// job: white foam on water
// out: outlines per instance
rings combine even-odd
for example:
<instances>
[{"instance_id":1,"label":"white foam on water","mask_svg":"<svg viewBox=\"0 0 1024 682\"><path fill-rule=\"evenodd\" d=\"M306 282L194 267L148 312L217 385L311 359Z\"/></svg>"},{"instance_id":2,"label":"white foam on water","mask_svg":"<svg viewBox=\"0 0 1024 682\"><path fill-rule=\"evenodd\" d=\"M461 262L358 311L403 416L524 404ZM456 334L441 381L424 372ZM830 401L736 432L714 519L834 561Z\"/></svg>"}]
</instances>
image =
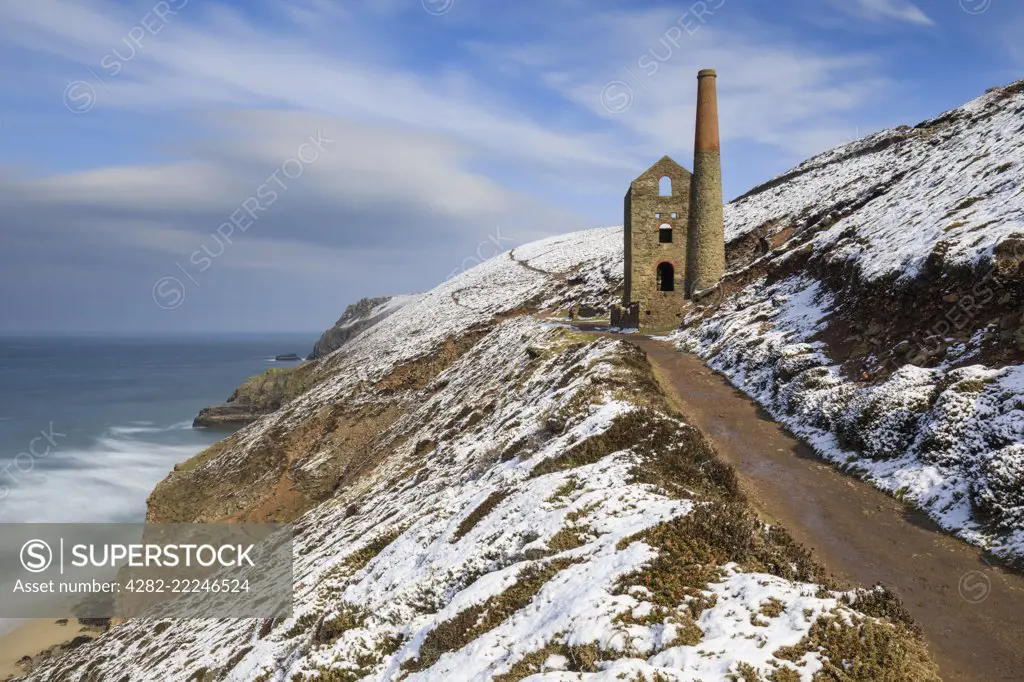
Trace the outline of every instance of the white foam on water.
<instances>
[{"instance_id":1,"label":"white foam on water","mask_svg":"<svg viewBox=\"0 0 1024 682\"><path fill-rule=\"evenodd\" d=\"M55 448L46 460L33 462L30 470L20 471L12 467L3 482L8 492L0 501L0 523L94 523L139 522L144 520L148 495L176 464L185 461L207 445L203 442L181 443L157 443L152 436L192 428L187 421L167 426L117 426L109 428L90 447L74 449Z\"/></svg>"},{"instance_id":2,"label":"white foam on water","mask_svg":"<svg viewBox=\"0 0 1024 682\"><path fill-rule=\"evenodd\" d=\"M188 421L184 421L168 426L162 427L153 425L153 422L132 422L127 426L116 426L108 428L108 433L113 436L132 436L140 434L153 433L164 433L192 428L192 422Z\"/></svg>"}]
</instances>

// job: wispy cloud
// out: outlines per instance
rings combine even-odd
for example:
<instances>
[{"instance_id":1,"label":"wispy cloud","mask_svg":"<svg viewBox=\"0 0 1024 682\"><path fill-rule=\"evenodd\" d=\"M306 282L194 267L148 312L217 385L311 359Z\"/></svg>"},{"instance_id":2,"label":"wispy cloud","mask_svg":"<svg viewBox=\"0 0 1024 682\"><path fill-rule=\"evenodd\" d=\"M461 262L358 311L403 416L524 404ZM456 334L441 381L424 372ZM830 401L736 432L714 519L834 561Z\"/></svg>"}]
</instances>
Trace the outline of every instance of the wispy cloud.
<instances>
[{"instance_id":1,"label":"wispy cloud","mask_svg":"<svg viewBox=\"0 0 1024 682\"><path fill-rule=\"evenodd\" d=\"M498 154L551 165L576 164L622 167L621 159L607 151L613 144L585 131L557 131L542 125L523 111L516 112L487 104L499 98L485 86L459 75L388 67L380 50L360 53L349 45L339 52L336 33L330 46L311 41L304 32L284 30L268 32L239 14L225 11L204 14L202 23L186 13L200 14L198 3L191 3L162 32L140 48L123 39L133 23L130 14L108 2L94 2L88 9L68 0L41 0L37 3L0 5L4 39L24 47L72 59L91 69L80 74L87 82L94 71L102 82L95 84L97 107L167 109L248 106L285 106L366 121L389 121L401 125L442 132ZM110 51L132 55L131 64L120 58L127 75L109 78L101 62ZM300 11L297 28L309 23L313 4ZM338 23L341 35L357 33L351 22ZM59 81L52 86L59 92L65 87Z\"/></svg>"},{"instance_id":2,"label":"wispy cloud","mask_svg":"<svg viewBox=\"0 0 1024 682\"><path fill-rule=\"evenodd\" d=\"M655 158L668 149L685 159L691 150L697 70L711 66L718 70L723 141L735 143L753 143L778 148L795 160L847 141L850 118L892 86L879 58L868 52L828 50L758 22L743 21L729 15L727 2L703 24L694 24L678 12L655 10L609 13L590 16L586 24L555 29L539 43L509 46L503 53L508 62L533 69L546 84L615 129L618 140L628 140L644 158ZM609 107L602 97L611 82L616 84L619 107ZM488 52L489 58L496 59L493 45Z\"/></svg>"},{"instance_id":3,"label":"wispy cloud","mask_svg":"<svg viewBox=\"0 0 1024 682\"><path fill-rule=\"evenodd\" d=\"M872 21L893 21L902 22L924 26L933 26L935 22L922 10L915 4L906 0L833 0L833 4L850 13Z\"/></svg>"},{"instance_id":4,"label":"wispy cloud","mask_svg":"<svg viewBox=\"0 0 1024 682\"><path fill-rule=\"evenodd\" d=\"M206 12L193 2L143 49L136 49L126 77L106 78L97 88L98 107L164 111L190 108L282 106L364 121L430 131L462 141L483 152L548 171L589 169L598 172L631 170L657 150L684 138L677 123L686 119L693 95L692 72L710 64L723 71L722 85L732 97L723 100L730 125L722 127L729 137L782 146L798 154L808 149L799 137L821 139L818 129L834 127L828 117L857 107L879 82L870 55L845 54L806 46L752 23L738 22L727 13L740 11L724 3L699 31L676 38L678 13L646 9L597 13L575 22L550 21L531 43L519 43L519 35L466 44L465 49L481 58L479 65L448 68L389 64L385 53L321 43L308 33L316 18L337 21L338 33L364 48L373 34L332 4L307 0L286 14L295 16L288 25L271 33L235 11ZM65 0L0 5L1 35L9 42L76 61L105 77L98 60L113 48L125 52L124 34L137 19L107 0L96 0L87 6ZM508 75L514 63L518 79L533 89L545 86L564 101L582 108L573 125L552 124L534 97L511 98L491 83L493 72L478 72L485 66ZM599 99L606 79L624 78L622 70L640 71L637 60L649 52L647 62L659 70L657 78L629 84L638 91L651 84L651 96L637 92L638 107L631 114L612 121ZM914 6L899 0L844 0L843 5L873 18L889 18L922 23L931 21ZM640 135L640 140L621 137L623 129Z\"/></svg>"},{"instance_id":5,"label":"wispy cloud","mask_svg":"<svg viewBox=\"0 0 1024 682\"><path fill-rule=\"evenodd\" d=\"M190 233L198 238L212 231L288 159L297 157L297 147L311 137L330 140L314 162L303 168L293 163L291 180L278 176L295 188L280 192L288 204L282 209L267 211L250 239L284 235L331 248L414 248L403 239L415 225L418 245L474 235L481 227L481 219L522 227L522 212L553 222L563 222L568 214L502 186L467 167L473 155L463 144L439 136L299 112L238 111L218 115L205 133L220 140L213 143L182 139L191 161L127 166L113 165L37 179L0 178L0 194L7 209L7 230L60 232L64 238L109 241L171 252L182 247L180 235Z\"/></svg>"}]
</instances>

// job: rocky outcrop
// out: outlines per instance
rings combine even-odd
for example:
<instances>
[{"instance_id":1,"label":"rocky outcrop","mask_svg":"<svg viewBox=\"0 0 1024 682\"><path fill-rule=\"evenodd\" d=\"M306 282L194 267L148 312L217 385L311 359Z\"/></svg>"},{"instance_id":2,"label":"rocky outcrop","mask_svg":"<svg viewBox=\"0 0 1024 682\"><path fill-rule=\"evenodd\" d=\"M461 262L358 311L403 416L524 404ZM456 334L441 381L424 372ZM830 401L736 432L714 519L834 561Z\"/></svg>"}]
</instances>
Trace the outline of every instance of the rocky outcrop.
<instances>
[{"instance_id":1,"label":"rocky outcrop","mask_svg":"<svg viewBox=\"0 0 1024 682\"><path fill-rule=\"evenodd\" d=\"M329 355L349 340L368 328L378 323L408 303L416 299L416 296L383 297L364 298L346 308L343 314L331 328L324 332L316 343L312 352L307 359L313 360Z\"/></svg>"},{"instance_id":2,"label":"rocky outcrop","mask_svg":"<svg viewBox=\"0 0 1024 682\"><path fill-rule=\"evenodd\" d=\"M193 427L236 429L251 423L263 415L271 413L293 398L301 394L314 384L312 366L300 365L295 367L271 369L250 379L236 390L225 403L203 408L193 421ZM407 296L364 298L348 307L333 327L324 332L307 359L314 360L325 357L362 332L380 322L418 297L411 295ZM276 355L275 362L293 362L301 360L296 354Z\"/></svg>"},{"instance_id":3,"label":"rocky outcrop","mask_svg":"<svg viewBox=\"0 0 1024 682\"><path fill-rule=\"evenodd\" d=\"M309 362L297 366L285 368L273 368L248 380L233 393L224 404L203 408L193 421L193 427L220 428L236 428L249 424L264 415L275 411L288 401L304 392L315 383L313 368Z\"/></svg>"}]
</instances>

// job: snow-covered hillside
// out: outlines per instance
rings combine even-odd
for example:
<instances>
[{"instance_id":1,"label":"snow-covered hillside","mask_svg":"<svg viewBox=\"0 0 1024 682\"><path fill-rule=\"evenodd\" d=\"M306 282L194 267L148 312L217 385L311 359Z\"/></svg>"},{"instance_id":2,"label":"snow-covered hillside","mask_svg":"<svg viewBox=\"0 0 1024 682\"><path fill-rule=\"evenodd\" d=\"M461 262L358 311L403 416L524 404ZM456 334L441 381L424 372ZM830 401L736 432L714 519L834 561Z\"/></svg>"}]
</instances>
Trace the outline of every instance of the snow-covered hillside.
<instances>
[{"instance_id":1,"label":"snow-covered hillside","mask_svg":"<svg viewBox=\"0 0 1024 682\"><path fill-rule=\"evenodd\" d=\"M1010 559L1024 558L1024 288L1019 267L1024 236L1024 82L991 92L961 108L914 127L887 131L816 157L727 207L732 271L719 300L692 315L676 338L683 348L696 352L829 459L923 509L949 530Z\"/></svg>"},{"instance_id":2,"label":"snow-covered hillside","mask_svg":"<svg viewBox=\"0 0 1024 682\"><path fill-rule=\"evenodd\" d=\"M261 680L578 681L801 680L852 668L864 679L937 680L921 641L890 594L832 585L809 556L782 531L759 523L743 499L731 470L716 459L702 435L672 412L641 352L624 341L601 338L540 320L530 312L578 305L607 306L621 283L621 230L612 228L545 240L484 263L410 303L313 365L309 391L176 470L149 501L151 518L166 519L297 518L295 616L285 620L128 622L31 675L32 680Z\"/></svg>"}]
</instances>

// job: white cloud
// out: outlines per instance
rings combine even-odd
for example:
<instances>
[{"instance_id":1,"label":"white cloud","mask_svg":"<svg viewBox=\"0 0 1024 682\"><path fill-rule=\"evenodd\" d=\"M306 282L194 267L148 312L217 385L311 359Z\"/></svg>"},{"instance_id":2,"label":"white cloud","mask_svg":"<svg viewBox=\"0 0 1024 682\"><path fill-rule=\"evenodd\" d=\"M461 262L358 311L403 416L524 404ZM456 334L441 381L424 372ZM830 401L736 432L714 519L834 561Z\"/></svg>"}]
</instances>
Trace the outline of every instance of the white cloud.
<instances>
[{"instance_id":1,"label":"white cloud","mask_svg":"<svg viewBox=\"0 0 1024 682\"><path fill-rule=\"evenodd\" d=\"M913 3L906 0L833 0L833 4L852 14L874 21L899 21L924 26L933 26L934 22L927 14Z\"/></svg>"},{"instance_id":2,"label":"white cloud","mask_svg":"<svg viewBox=\"0 0 1024 682\"><path fill-rule=\"evenodd\" d=\"M466 167L471 157L464 145L443 137L298 112L241 111L217 116L218 143L182 141L192 158L189 162L105 167L35 179L0 176L0 194L6 209L4 232L58 235L57 239L98 247L141 249L185 257L211 239L212 234L235 213L253 229L235 232L234 238L241 246L233 249L227 267L309 271L311 263L339 265L385 247L396 253L407 251L410 266L422 252L444 252L453 245L479 242L499 224L519 241L584 226L567 212L503 187ZM276 193L274 201L256 200L255 221L246 216L245 201L259 196L261 184ZM306 166L294 161L300 155L313 161ZM305 143L319 139L323 152Z\"/></svg>"},{"instance_id":3,"label":"white cloud","mask_svg":"<svg viewBox=\"0 0 1024 682\"><path fill-rule=\"evenodd\" d=\"M726 4L703 24L694 24L691 17L674 12L647 10L591 16L585 25L574 25L546 37L541 44L512 47L503 54L512 63L536 67L546 83L618 130L644 158L655 158L666 151L679 154L684 163L691 152L697 70L710 67L717 68L723 142L752 142L779 148L795 161L849 140L847 130L855 129L857 112L892 85L882 73L882 62L872 54L828 52L763 24L736 20ZM617 81L614 97L601 101L606 87ZM614 106L620 102L629 106L622 111Z\"/></svg>"},{"instance_id":4,"label":"white cloud","mask_svg":"<svg viewBox=\"0 0 1024 682\"><path fill-rule=\"evenodd\" d=\"M417 69L388 64L387 39L353 14L321 0L305 0L283 14L292 18L271 34L234 11L209 12L192 2L140 49L128 50L123 36L138 18L106 0L94 0L85 6L69 0L0 4L0 36L8 42L73 59L98 72L105 82L97 87L98 110L108 107L136 110L278 106L438 133L460 141L494 158L532 166L532 171L626 175L652 155L688 136L696 69L713 64L722 73L724 135L779 146L796 155L810 148L803 139L822 139L821 131L843 126L829 118L860 106L883 81L873 71L877 64L870 56L827 53L761 24L745 23L741 14L727 3L699 23L691 15L679 32L680 11L644 10L611 13L596 11L570 22L548 21L530 43L467 43L466 48L479 57L473 68L547 86L579 107L571 125L544 121L551 113L526 98L511 98L466 64L444 70L428 62ZM841 5L870 17L930 22L916 7L901 0L859 0ZM600 105L603 86L618 78L634 89L634 107L627 115L612 116ZM108 77L98 61L113 48L135 55L118 76ZM670 57L664 64L649 56L659 69L656 79L646 77L636 61L648 51ZM330 26L331 40L321 41L315 20ZM623 128L640 138L622 137Z\"/></svg>"},{"instance_id":5,"label":"white cloud","mask_svg":"<svg viewBox=\"0 0 1024 682\"><path fill-rule=\"evenodd\" d=\"M103 83L93 83L99 107L180 109L189 107L279 105L361 120L382 121L445 133L501 155L547 165L581 164L623 168L627 164L609 150L614 144L600 136L580 131L557 131L537 123L525 110L514 111L488 103L498 100L497 94L457 74L418 73L387 66L383 49L358 53L334 35L328 45L314 44L302 33L282 31L269 34L234 13L218 12L204 24L194 20L192 4L178 17L170 17L158 35L145 37L141 49L123 41L134 16L98 0L85 7L69 0L41 0L31 3L0 4L0 36L9 43L75 60L95 71ZM349 22L339 23L343 35L357 33ZM312 5L301 9L302 22L308 22ZM77 76L92 82L84 68ZM347 46L342 54L335 52L339 45ZM66 82L53 84L62 91Z\"/></svg>"}]
</instances>

